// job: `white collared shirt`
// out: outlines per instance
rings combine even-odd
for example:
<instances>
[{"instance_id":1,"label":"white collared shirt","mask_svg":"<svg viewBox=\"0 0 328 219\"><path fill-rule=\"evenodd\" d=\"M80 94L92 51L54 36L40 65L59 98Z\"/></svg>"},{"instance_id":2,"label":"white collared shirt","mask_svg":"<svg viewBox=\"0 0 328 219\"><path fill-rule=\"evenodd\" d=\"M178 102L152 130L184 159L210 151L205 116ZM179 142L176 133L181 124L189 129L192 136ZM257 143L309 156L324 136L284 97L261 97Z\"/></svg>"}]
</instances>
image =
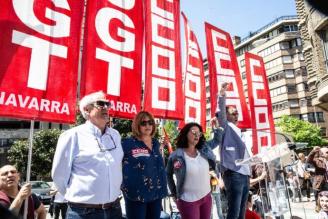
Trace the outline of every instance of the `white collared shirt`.
<instances>
[{"instance_id":1,"label":"white collared shirt","mask_svg":"<svg viewBox=\"0 0 328 219\"><path fill-rule=\"evenodd\" d=\"M246 138L243 133L242 133L240 128L239 128L234 124L230 122L228 122L228 124L235 132L241 139L245 144L246 147L245 148L244 160L248 159L250 156L250 152L249 154L248 147L246 145ZM251 175L250 168L249 164L244 164L239 166L242 167L236 172L238 172L244 175Z\"/></svg>"},{"instance_id":2,"label":"white collared shirt","mask_svg":"<svg viewBox=\"0 0 328 219\"><path fill-rule=\"evenodd\" d=\"M115 201L121 193L120 188L122 181L122 164L123 152L121 144L121 138L119 134L115 129L107 128L104 134L101 134L101 130L88 121L84 124L73 128L64 132L59 138L53 162L52 173L52 177L55 185L60 193L65 194L65 199L70 202L93 204L102 204ZM117 149L101 151L99 147L108 149L116 147Z\"/></svg>"}]
</instances>

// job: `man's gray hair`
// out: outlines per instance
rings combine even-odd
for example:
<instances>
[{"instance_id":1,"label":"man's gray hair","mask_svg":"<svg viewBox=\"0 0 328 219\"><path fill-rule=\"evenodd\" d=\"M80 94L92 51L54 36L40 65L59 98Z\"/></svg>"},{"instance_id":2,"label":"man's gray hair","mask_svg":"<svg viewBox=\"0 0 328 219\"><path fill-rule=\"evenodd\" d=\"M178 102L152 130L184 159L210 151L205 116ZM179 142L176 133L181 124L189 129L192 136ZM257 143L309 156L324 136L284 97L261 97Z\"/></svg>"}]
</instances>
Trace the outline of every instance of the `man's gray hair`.
<instances>
[{"instance_id":1,"label":"man's gray hair","mask_svg":"<svg viewBox=\"0 0 328 219\"><path fill-rule=\"evenodd\" d=\"M99 91L87 95L82 98L79 103L79 109L83 117L83 118L88 119L88 115L85 110L87 106L94 103L99 100L106 100L106 95L103 91Z\"/></svg>"}]
</instances>

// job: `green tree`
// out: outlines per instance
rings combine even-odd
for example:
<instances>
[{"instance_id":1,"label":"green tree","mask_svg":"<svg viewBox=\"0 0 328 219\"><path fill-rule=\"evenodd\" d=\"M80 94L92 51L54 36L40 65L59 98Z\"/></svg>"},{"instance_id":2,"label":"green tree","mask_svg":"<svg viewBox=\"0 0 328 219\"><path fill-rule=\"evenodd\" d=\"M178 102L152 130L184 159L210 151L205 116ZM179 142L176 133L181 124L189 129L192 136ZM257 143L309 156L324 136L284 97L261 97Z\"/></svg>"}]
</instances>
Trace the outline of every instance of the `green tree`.
<instances>
[{"instance_id":1,"label":"green tree","mask_svg":"<svg viewBox=\"0 0 328 219\"><path fill-rule=\"evenodd\" d=\"M31 171L31 176L34 177L38 176L44 179L49 179L51 171L52 163L58 139L62 131L57 129L46 129L35 132L33 138L33 149ZM27 160L29 143L28 140L19 140L14 142L8 152L8 159L11 164L15 165L22 174L22 178L26 176Z\"/></svg>"},{"instance_id":2,"label":"green tree","mask_svg":"<svg viewBox=\"0 0 328 219\"><path fill-rule=\"evenodd\" d=\"M327 140L323 139L321 136L320 127L315 126L310 123L309 122L300 120L294 117L285 115L279 119L276 125L281 129L281 131L292 136L295 142L304 142L308 143L308 147L324 145L327 144Z\"/></svg>"},{"instance_id":3,"label":"green tree","mask_svg":"<svg viewBox=\"0 0 328 219\"><path fill-rule=\"evenodd\" d=\"M122 138L123 139L128 137L132 135L132 127L131 129L132 124L132 120L124 119L115 118L113 123L114 123L113 129L114 127L120 134Z\"/></svg>"}]
</instances>

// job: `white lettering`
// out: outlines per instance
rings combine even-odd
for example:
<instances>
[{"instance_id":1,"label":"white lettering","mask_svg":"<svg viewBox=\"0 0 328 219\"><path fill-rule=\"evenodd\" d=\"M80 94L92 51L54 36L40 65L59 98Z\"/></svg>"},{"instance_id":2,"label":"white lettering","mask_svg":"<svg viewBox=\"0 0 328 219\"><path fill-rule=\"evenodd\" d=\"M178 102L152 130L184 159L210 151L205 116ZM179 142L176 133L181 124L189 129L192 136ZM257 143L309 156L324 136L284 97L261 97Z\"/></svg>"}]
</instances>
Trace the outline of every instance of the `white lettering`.
<instances>
[{"instance_id":1,"label":"white lettering","mask_svg":"<svg viewBox=\"0 0 328 219\"><path fill-rule=\"evenodd\" d=\"M30 96L26 96L23 100L23 96L22 95L18 95L18 97L19 103L22 108L25 108L27 104L29 99L30 99Z\"/></svg>"},{"instance_id":2,"label":"white lettering","mask_svg":"<svg viewBox=\"0 0 328 219\"><path fill-rule=\"evenodd\" d=\"M163 79L156 78L152 78L152 94L153 92L152 99L152 106L153 108L162 109L175 110L176 108L176 98L175 83L176 82ZM169 90L168 91L168 97L165 99L167 100L160 100L160 94L159 89L162 88Z\"/></svg>"},{"instance_id":3,"label":"white lettering","mask_svg":"<svg viewBox=\"0 0 328 219\"><path fill-rule=\"evenodd\" d=\"M166 18L170 20L173 20L174 17L172 12L167 11L162 9L157 6L157 0L152 0L150 1L151 3L151 9L152 13L154 13L161 16ZM173 3L173 0L167 0L167 2Z\"/></svg>"},{"instance_id":4,"label":"white lettering","mask_svg":"<svg viewBox=\"0 0 328 219\"><path fill-rule=\"evenodd\" d=\"M175 55L174 51L169 50L164 48L158 47L157 47L153 45L152 48L152 73L155 75L174 79L175 77ZM159 57L161 56L167 58L169 63L168 68L169 69L163 68L162 69L159 65Z\"/></svg>"},{"instance_id":5,"label":"white lettering","mask_svg":"<svg viewBox=\"0 0 328 219\"><path fill-rule=\"evenodd\" d=\"M135 34L123 29L118 27L117 30L117 34L125 40L121 42L116 40L111 37L110 32L107 27L109 27L109 24L112 19L118 19L127 27L131 28L135 28L135 27L132 20L125 14L120 11L110 8L101 8L103 9L99 10L96 16L95 20L95 24L96 30L98 34L101 39L107 46L116 50L126 52L130 52L135 50Z\"/></svg>"},{"instance_id":6,"label":"white lettering","mask_svg":"<svg viewBox=\"0 0 328 219\"><path fill-rule=\"evenodd\" d=\"M28 82L27 86L31 88L42 90L46 90L48 75L49 60L49 56L52 55L64 58L68 57L67 56L67 47L52 43L37 37L20 32L14 30L13 33L12 42L19 45L26 47L31 48L31 56L29 72L28 78Z\"/></svg>"},{"instance_id":7,"label":"white lettering","mask_svg":"<svg viewBox=\"0 0 328 219\"><path fill-rule=\"evenodd\" d=\"M45 17L53 21L53 26L44 23L39 20L36 15L34 9L35 0L24 1L18 0L12 0L13 7L16 14L22 22L30 28L38 32L47 36L54 37L65 37L69 36L70 28L70 17L62 13L57 12L51 9L47 8L45 12ZM52 1L56 7L68 10L70 10L67 0L52 0Z\"/></svg>"},{"instance_id":8,"label":"white lettering","mask_svg":"<svg viewBox=\"0 0 328 219\"><path fill-rule=\"evenodd\" d=\"M17 107L17 104L16 99L14 94L10 94L6 102L5 101L5 105L12 105L16 107Z\"/></svg>"},{"instance_id":9,"label":"white lettering","mask_svg":"<svg viewBox=\"0 0 328 219\"><path fill-rule=\"evenodd\" d=\"M133 8L135 4L135 0L109 0L111 3L121 8L129 10Z\"/></svg>"},{"instance_id":10,"label":"white lettering","mask_svg":"<svg viewBox=\"0 0 328 219\"><path fill-rule=\"evenodd\" d=\"M163 37L159 35L159 26L165 27L170 29L174 30L174 22L172 21L167 20L154 14L152 14L152 40L157 43L166 47L168 47L174 49L175 46L174 41Z\"/></svg>"},{"instance_id":11,"label":"white lettering","mask_svg":"<svg viewBox=\"0 0 328 219\"><path fill-rule=\"evenodd\" d=\"M113 95L116 96L120 96L121 75L122 71L122 67L133 69L134 65L134 60L129 58L124 57L120 55L112 53L108 51L98 48L96 50L96 58L104 61L108 62L108 69L107 90L107 94Z\"/></svg>"},{"instance_id":12,"label":"white lettering","mask_svg":"<svg viewBox=\"0 0 328 219\"><path fill-rule=\"evenodd\" d=\"M30 102L28 106L29 110L30 109L34 108L35 110L39 110L39 108L38 101L36 97L33 97Z\"/></svg>"},{"instance_id":13,"label":"white lettering","mask_svg":"<svg viewBox=\"0 0 328 219\"><path fill-rule=\"evenodd\" d=\"M50 105L50 101L45 99L41 99L40 110L41 111L50 111L49 107Z\"/></svg>"},{"instance_id":14,"label":"white lettering","mask_svg":"<svg viewBox=\"0 0 328 219\"><path fill-rule=\"evenodd\" d=\"M63 103L63 105L61 105L61 103L57 101L53 101L45 99L39 99L36 97L24 96L20 94L9 93L8 96L4 91L0 92L0 105L11 105L15 107L33 109L44 112L49 112L61 114L65 114L69 115L70 114L69 110L68 103Z\"/></svg>"}]
</instances>

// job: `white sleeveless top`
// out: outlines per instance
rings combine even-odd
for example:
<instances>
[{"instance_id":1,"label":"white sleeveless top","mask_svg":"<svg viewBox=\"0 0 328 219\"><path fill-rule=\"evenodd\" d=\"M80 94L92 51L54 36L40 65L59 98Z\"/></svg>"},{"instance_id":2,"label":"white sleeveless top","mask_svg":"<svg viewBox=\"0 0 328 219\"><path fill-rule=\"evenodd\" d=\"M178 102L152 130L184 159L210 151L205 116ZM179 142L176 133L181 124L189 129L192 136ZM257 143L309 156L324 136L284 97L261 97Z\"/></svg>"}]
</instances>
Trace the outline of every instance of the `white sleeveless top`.
<instances>
[{"instance_id":1,"label":"white sleeveless top","mask_svg":"<svg viewBox=\"0 0 328 219\"><path fill-rule=\"evenodd\" d=\"M192 202L197 201L206 196L211 191L210 182L209 168L209 164L207 160L201 156L199 152L197 152L197 157L193 158L189 156L185 153L184 154L186 165L186 174L184 183L183 188L183 192L181 196L181 199L188 202Z\"/></svg>"}]
</instances>

